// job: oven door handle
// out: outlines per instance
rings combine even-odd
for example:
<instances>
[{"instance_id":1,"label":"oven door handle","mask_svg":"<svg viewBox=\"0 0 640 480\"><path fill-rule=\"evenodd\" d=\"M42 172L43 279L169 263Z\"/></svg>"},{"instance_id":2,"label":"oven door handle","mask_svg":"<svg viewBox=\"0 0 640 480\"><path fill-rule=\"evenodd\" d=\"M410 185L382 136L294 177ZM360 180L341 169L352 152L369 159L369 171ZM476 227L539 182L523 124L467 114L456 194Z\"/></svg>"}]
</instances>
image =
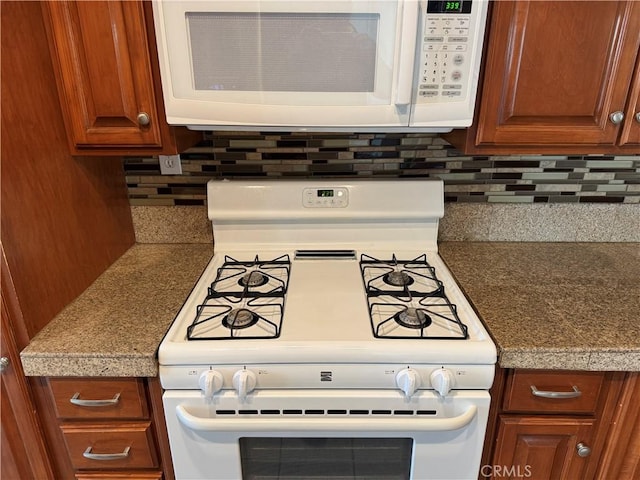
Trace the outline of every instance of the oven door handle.
<instances>
[{"instance_id":1,"label":"oven door handle","mask_svg":"<svg viewBox=\"0 0 640 480\"><path fill-rule=\"evenodd\" d=\"M311 430L320 432L329 431L351 432L356 431L375 432L418 431L451 431L460 429L471 423L477 413L476 405L470 405L461 415L449 418L419 418L415 416L393 417L372 417L368 416L358 417L301 417L293 418L276 416L272 417L212 417L203 418L189 413L183 405L177 405L176 414L181 423L192 430L203 431L228 432L265 432L294 431L307 432Z\"/></svg>"}]
</instances>

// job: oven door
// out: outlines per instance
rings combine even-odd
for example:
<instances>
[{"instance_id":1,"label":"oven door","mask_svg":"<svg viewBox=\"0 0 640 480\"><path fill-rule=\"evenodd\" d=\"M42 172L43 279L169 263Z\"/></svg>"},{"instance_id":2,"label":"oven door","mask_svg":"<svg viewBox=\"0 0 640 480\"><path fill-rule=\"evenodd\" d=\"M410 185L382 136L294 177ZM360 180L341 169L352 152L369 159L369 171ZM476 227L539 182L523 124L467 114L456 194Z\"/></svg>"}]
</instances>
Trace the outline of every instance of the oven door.
<instances>
[{"instance_id":1,"label":"oven door","mask_svg":"<svg viewBox=\"0 0 640 480\"><path fill-rule=\"evenodd\" d=\"M175 472L178 480L237 480L308 479L356 479L379 480L475 479L478 475L490 400L487 391L460 391L443 398L431 391L421 391L408 400L396 391L350 390L264 390L252 394L240 403L235 392L227 391L211 400L205 400L199 391L167 391L164 395L164 405Z\"/></svg>"}]
</instances>

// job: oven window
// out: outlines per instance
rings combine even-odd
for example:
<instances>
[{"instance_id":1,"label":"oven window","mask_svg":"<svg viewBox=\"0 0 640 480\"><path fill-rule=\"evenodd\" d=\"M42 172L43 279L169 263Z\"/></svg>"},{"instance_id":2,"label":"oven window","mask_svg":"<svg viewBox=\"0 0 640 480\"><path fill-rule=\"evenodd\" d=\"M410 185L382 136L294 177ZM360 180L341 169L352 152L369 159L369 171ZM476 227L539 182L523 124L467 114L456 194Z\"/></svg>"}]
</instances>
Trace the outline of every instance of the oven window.
<instances>
[{"instance_id":1,"label":"oven window","mask_svg":"<svg viewBox=\"0 0 640 480\"><path fill-rule=\"evenodd\" d=\"M413 440L409 438L240 438L240 446L243 480L318 479L328 480L332 479L387 480L409 480L410 474Z\"/></svg>"}]
</instances>

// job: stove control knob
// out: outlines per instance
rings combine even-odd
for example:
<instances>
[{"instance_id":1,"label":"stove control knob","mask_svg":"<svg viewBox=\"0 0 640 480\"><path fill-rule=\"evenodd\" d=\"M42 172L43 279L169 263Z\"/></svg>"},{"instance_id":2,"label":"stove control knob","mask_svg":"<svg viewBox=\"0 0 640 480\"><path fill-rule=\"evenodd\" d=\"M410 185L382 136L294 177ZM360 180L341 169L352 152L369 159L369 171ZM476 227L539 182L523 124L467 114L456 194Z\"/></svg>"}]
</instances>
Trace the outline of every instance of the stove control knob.
<instances>
[{"instance_id":1,"label":"stove control knob","mask_svg":"<svg viewBox=\"0 0 640 480\"><path fill-rule=\"evenodd\" d=\"M223 377L221 373L217 371L213 370L207 370L202 373L199 378L199 385L201 389L204 393L205 398L211 399L215 393L222 389L223 383Z\"/></svg>"},{"instance_id":2,"label":"stove control knob","mask_svg":"<svg viewBox=\"0 0 640 480\"><path fill-rule=\"evenodd\" d=\"M243 369L236 372L233 377L232 381L234 387L237 392L239 398L242 402L246 397L246 395L252 391L255 387L257 382L256 376L251 370Z\"/></svg>"},{"instance_id":3,"label":"stove control knob","mask_svg":"<svg viewBox=\"0 0 640 480\"><path fill-rule=\"evenodd\" d=\"M446 369L442 368L436 370L431 373L430 378L431 384L434 389L443 397L447 395L450 391L453 385L454 378L452 373Z\"/></svg>"},{"instance_id":4,"label":"stove control knob","mask_svg":"<svg viewBox=\"0 0 640 480\"><path fill-rule=\"evenodd\" d=\"M407 399L411 397L417 390L420 386L420 376L418 372L412 368L408 367L399 371L396 375L396 384L399 389L403 391Z\"/></svg>"}]
</instances>

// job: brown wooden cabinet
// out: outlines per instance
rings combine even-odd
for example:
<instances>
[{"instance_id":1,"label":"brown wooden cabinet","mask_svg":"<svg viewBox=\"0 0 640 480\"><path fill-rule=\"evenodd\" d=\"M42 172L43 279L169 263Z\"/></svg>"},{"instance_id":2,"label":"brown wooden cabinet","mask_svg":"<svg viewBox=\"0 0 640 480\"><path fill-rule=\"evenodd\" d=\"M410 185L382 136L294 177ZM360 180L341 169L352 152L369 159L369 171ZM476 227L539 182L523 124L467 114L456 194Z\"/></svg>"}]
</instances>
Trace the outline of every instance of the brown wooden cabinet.
<instances>
[{"instance_id":1,"label":"brown wooden cabinet","mask_svg":"<svg viewBox=\"0 0 640 480\"><path fill-rule=\"evenodd\" d=\"M24 377L18 353L61 309L76 297L135 242L130 210L122 165L109 158L72 158L69 154L41 6L38 2L4 2L0 8L2 77L1 86L1 149L2 167L1 184L2 304L2 355L9 357L10 364L2 375L1 411L2 427L0 477L4 479L52 479L69 478L54 474L52 453L41 431L47 427L34 404L34 392L30 380Z\"/></svg>"},{"instance_id":2,"label":"brown wooden cabinet","mask_svg":"<svg viewBox=\"0 0 640 480\"><path fill-rule=\"evenodd\" d=\"M141 1L110 1L73 1L43 2L45 22L49 32L50 46L66 128L72 152L76 154L123 154L154 153L173 154L194 143L201 135L182 128L168 127L163 107L150 5Z\"/></svg>"},{"instance_id":3,"label":"brown wooden cabinet","mask_svg":"<svg viewBox=\"0 0 640 480\"><path fill-rule=\"evenodd\" d=\"M640 372L633 372L628 374L616 407L616 413L612 420L612 425L607 440L607 447L599 463L597 475L598 480L607 480L613 478L617 480L640 480L640 407Z\"/></svg>"},{"instance_id":4,"label":"brown wooden cabinet","mask_svg":"<svg viewBox=\"0 0 640 480\"><path fill-rule=\"evenodd\" d=\"M607 438L623 383L624 373L533 370L516 370L507 371L497 377L502 386L493 390L501 392L492 416L495 424L489 426L488 433L496 439L484 446L492 451L486 452L484 462L491 466L482 469L480 478L527 478L543 480L579 478L583 480L597 478L596 472L602 458L609 454L607 448Z\"/></svg>"},{"instance_id":5,"label":"brown wooden cabinet","mask_svg":"<svg viewBox=\"0 0 640 480\"><path fill-rule=\"evenodd\" d=\"M20 363L17 337L24 336L17 327L23 323L21 311L11 275L7 266L4 251L0 242L1 299L0 322L0 452L0 479L32 479L45 480L54 478L47 453L47 449L41 434L40 422L33 407L31 393Z\"/></svg>"},{"instance_id":6,"label":"brown wooden cabinet","mask_svg":"<svg viewBox=\"0 0 640 480\"><path fill-rule=\"evenodd\" d=\"M88 479L93 478L110 478L171 479L173 476L160 397L161 391L156 379L94 377L90 378L57 377L41 379L39 397L40 406L48 405L41 414L48 418L47 427L48 442L54 452L54 466L57 476L64 478Z\"/></svg>"},{"instance_id":7,"label":"brown wooden cabinet","mask_svg":"<svg viewBox=\"0 0 640 480\"><path fill-rule=\"evenodd\" d=\"M501 466L503 473L509 471L510 476L494 472L494 477L511 476L538 479L584 479L588 459L576 454L577 445L590 445L594 431L594 419L558 418L527 416L501 416L499 423L499 435L497 440L496 453L493 460L494 470Z\"/></svg>"},{"instance_id":8,"label":"brown wooden cabinet","mask_svg":"<svg viewBox=\"0 0 640 480\"><path fill-rule=\"evenodd\" d=\"M494 2L485 47L483 80L473 128L448 135L447 139L469 153L584 153L638 151L640 144L639 92L640 88L640 65L638 58L640 42L640 3L633 1L566 1L560 2L519 0Z\"/></svg>"},{"instance_id":9,"label":"brown wooden cabinet","mask_svg":"<svg viewBox=\"0 0 640 480\"><path fill-rule=\"evenodd\" d=\"M624 147L628 147L632 149L636 152L640 152L640 53L637 59L634 77L628 99L628 105L625 114L625 121L623 124L619 144ZM640 17L640 8L637 14Z\"/></svg>"}]
</instances>

